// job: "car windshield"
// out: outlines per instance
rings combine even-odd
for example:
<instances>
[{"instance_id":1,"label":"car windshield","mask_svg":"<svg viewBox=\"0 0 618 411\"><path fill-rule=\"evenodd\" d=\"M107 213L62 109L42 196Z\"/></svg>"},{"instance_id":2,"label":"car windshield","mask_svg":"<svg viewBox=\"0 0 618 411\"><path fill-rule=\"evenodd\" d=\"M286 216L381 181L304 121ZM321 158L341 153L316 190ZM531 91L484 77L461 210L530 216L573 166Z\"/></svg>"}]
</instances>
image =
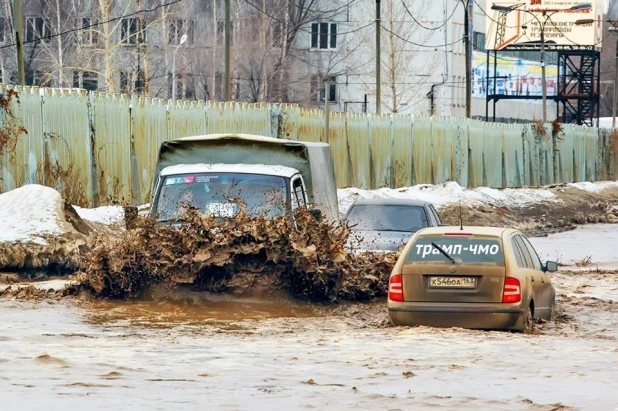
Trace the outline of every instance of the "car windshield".
<instances>
[{"instance_id":1,"label":"car windshield","mask_svg":"<svg viewBox=\"0 0 618 411\"><path fill-rule=\"evenodd\" d=\"M353 230L376 231L390 231L413 232L428 226L425 211L422 206L390 205L360 205L353 205L347 217L348 224Z\"/></svg>"},{"instance_id":2,"label":"car windshield","mask_svg":"<svg viewBox=\"0 0 618 411\"><path fill-rule=\"evenodd\" d=\"M227 198L241 198L245 201L247 214L252 217L261 216L268 218L278 217L286 215L286 181L283 177L253 174L231 173L199 173L168 176L164 180L155 211L158 219L163 221L180 218L187 209L186 204L196 207L198 211L224 217L232 217L241 209L238 205L230 202Z\"/></svg>"},{"instance_id":3,"label":"car windshield","mask_svg":"<svg viewBox=\"0 0 618 411\"><path fill-rule=\"evenodd\" d=\"M485 263L497 265L504 265L503 251L501 246L501 242L497 239L478 238L459 236L422 236L417 238L411 247L406 258L406 263L445 262L450 262L448 258L443 254L432 244L435 244L459 263L472 263L474 264Z\"/></svg>"}]
</instances>

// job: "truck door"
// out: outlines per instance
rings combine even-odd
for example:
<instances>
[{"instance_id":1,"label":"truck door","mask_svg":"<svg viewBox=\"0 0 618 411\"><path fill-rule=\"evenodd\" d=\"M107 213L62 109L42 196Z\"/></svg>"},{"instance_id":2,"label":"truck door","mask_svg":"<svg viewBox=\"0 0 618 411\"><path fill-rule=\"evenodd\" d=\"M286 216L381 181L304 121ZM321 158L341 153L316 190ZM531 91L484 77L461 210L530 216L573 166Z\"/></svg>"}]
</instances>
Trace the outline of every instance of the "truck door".
<instances>
[{"instance_id":1,"label":"truck door","mask_svg":"<svg viewBox=\"0 0 618 411\"><path fill-rule=\"evenodd\" d=\"M307 197L303 179L301 175L297 175L291 178L291 201L292 211L300 207L307 207Z\"/></svg>"}]
</instances>

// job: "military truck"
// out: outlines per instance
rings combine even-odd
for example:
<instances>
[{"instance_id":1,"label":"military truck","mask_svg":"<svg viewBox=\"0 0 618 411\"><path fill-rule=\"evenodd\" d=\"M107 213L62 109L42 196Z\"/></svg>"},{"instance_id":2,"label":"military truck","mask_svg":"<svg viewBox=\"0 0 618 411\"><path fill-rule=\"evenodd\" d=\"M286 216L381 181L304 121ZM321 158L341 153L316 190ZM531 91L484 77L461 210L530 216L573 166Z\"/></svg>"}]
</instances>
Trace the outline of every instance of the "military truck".
<instances>
[{"instance_id":1,"label":"military truck","mask_svg":"<svg viewBox=\"0 0 618 411\"><path fill-rule=\"evenodd\" d=\"M336 222L339 218L333 158L329 144L324 143L294 141L249 134L212 134L175 139L163 142L159 150L149 215L163 222L179 221L188 205L195 207L201 212L222 218L231 218L240 211L240 205L231 198L241 198L246 205L246 211L249 216L270 218L287 215L299 207L307 208L318 218L323 217Z\"/></svg>"}]
</instances>

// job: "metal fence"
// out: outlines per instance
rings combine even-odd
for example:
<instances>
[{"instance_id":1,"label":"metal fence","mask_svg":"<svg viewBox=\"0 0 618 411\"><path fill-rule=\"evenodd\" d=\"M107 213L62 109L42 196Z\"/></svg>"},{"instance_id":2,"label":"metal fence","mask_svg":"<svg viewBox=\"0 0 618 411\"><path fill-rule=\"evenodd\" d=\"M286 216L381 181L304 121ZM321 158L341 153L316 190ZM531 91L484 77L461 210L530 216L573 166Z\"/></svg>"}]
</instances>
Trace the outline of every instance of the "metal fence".
<instances>
[{"instance_id":1,"label":"metal fence","mask_svg":"<svg viewBox=\"0 0 618 411\"><path fill-rule=\"evenodd\" d=\"M114 202L131 203L148 203L158 148L162 141L185 136L224 132L250 133L304 141L325 141L324 111L285 105L175 101L94 92L28 87L0 86L0 91L6 97L8 88L16 90L19 95L2 106L2 131L8 138L0 139L1 191L7 191L27 183L39 183L53 186L74 203L92 206ZM332 146L338 187L356 186L362 188L396 187L456 180L461 186L517 187L576 181L616 179L616 154L614 147L618 142L610 130L564 125L560 129L550 124L496 124L459 118L416 116L395 114L379 115L332 112L330 116L328 141Z\"/></svg>"}]
</instances>

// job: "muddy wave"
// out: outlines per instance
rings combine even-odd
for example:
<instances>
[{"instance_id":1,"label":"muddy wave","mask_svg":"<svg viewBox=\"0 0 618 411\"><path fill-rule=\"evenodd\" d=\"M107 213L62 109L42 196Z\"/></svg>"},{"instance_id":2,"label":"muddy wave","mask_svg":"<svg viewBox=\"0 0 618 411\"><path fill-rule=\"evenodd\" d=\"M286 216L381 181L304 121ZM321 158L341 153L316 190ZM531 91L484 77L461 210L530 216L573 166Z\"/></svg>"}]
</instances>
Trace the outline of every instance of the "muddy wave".
<instances>
[{"instance_id":1,"label":"muddy wave","mask_svg":"<svg viewBox=\"0 0 618 411\"><path fill-rule=\"evenodd\" d=\"M193 289L242 295L272 295L284 291L296 298L304 298L316 301L367 300L386 295L388 278L397 257L395 253L383 254L372 253L350 254L343 249L349 233L348 227L330 224L324 221L318 221L306 211L297 211L291 219L284 217L269 220L248 217L243 209L236 218L223 221L191 211L180 227L159 224L151 219L137 219L131 227L116 237L104 235L98 237L85 262L86 269L76 274L77 288L86 290L96 296L111 298L129 298L139 296L152 287L174 287L180 284L190 284Z\"/></svg>"}]
</instances>

